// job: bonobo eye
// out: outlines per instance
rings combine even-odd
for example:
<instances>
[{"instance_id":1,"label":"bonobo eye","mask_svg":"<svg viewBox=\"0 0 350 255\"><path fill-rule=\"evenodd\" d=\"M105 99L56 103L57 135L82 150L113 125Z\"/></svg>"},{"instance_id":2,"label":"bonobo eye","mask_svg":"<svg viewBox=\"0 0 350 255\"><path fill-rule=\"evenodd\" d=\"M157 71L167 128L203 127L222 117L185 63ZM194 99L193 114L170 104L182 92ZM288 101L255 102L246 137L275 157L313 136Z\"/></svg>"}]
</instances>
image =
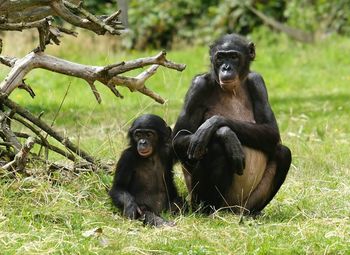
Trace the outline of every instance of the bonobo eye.
<instances>
[{"instance_id":1,"label":"bonobo eye","mask_svg":"<svg viewBox=\"0 0 350 255\"><path fill-rule=\"evenodd\" d=\"M216 53L216 59L219 60L220 58L220 60L224 58L225 54L226 53L220 51Z\"/></svg>"},{"instance_id":2,"label":"bonobo eye","mask_svg":"<svg viewBox=\"0 0 350 255\"><path fill-rule=\"evenodd\" d=\"M234 59L240 58L239 57L239 56L238 52L234 51L233 51L229 53L229 56Z\"/></svg>"},{"instance_id":3,"label":"bonobo eye","mask_svg":"<svg viewBox=\"0 0 350 255\"><path fill-rule=\"evenodd\" d=\"M149 131L147 132L146 133L146 137L148 138L152 138L154 136L153 132Z\"/></svg>"},{"instance_id":4,"label":"bonobo eye","mask_svg":"<svg viewBox=\"0 0 350 255\"><path fill-rule=\"evenodd\" d=\"M224 62L223 59L217 59L215 62L217 66L221 66Z\"/></svg>"},{"instance_id":5,"label":"bonobo eye","mask_svg":"<svg viewBox=\"0 0 350 255\"><path fill-rule=\"evenodd\" d=\"M218 64L222 64L223 62L224 57L225 59L225 54L224 52L220 52L220 51L216 53L215 56L215 62Z\"/></svg>"},{"instance_id":6,"label":"bonobo eye","mask_svg":"<svg viewBox=\"0 0 350 255\"><path fill-rule=\"evenodd\" d=\"M134 137L137 139L141 138L141 134L142 135L140 131L135 131L134 133Z\"/></svg>"}]
</instances>

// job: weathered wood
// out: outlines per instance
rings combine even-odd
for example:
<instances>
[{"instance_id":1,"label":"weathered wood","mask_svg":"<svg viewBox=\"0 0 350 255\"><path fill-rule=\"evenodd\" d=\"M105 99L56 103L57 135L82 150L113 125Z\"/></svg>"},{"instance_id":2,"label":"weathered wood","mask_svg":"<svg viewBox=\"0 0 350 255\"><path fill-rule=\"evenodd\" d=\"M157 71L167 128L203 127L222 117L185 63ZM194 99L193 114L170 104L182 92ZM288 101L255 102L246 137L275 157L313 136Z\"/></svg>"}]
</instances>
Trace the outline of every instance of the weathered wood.
<instances>
[{"instance_id":1,"label":"weathered wood","mask_svg":"<svg viewBox=\"0 0 350 255\"><path fill-rule=\"evenodd\" d=\"M14 160L2 166L3 169L8 170L12 169L13 170L17 172L22 172L24 169L27 163L27 159L30 151L33 147L34 145L34 139L33 137L29 137L18 153L15 155Z\"/></svg>"},{"instance_id":2,"label":"weathered wood","mask_svg":"<svg viewBox=\"0 0 350 255\"><path fill-rule=\"evenodd\" d=\"M21 59L10 58L12 59L0 57L0 61L12 66L12 68L10 72L0 85L0 92L4 94L9 95L19 86L26 75L33 69L40 68L59 73L80 78L86 80L92 89L97 100L100 101L99 95L95 86L93 85L95 81L98 81L112 89L113 86L123 86L128 88L132 91L138 91L152 98L159 103L164 103L164 99L146 87L145 84L146 80L155 73L159 65L165 66L165 67L181 71L186 67L186 65L174 63L166 59L166 54L164 50L155 56L146 58L142 58L113 65L109 65L108 68L101 66L91 66L75 63L48 55L43 52L31 52ZM155 65L135 77L118 76L118 74L126 72L135 69L143 67L149 65ZM113 91L118 96L120 96L119 91L117 94Z\"/></svg>"},{"instance_id":3,"label":"weathered wood","mask_svg":"<svg viewBox=\"0 0 350 255\"><path fill-rule=\"evenodd\" d=\"M0 15L5 15L3 14L9 13L15 11L21 11L30 8L44 6L49 5L52 0L2 0L0 6Z\"/></svg>"},{"instance_id":4,"label":"weathered wood","mask_svg":"<svg viewBox=\"0 0 350 255\"><path fill-rule=\"evenodd\" d=\"M10 120L8 116L2 111L0 111L0 123L1 131L0 131L5 138L7 142L11 144L15 151L15 153L18 153L20 150L22 146L18 140L13 132L12 132L10 124Z\"/></svg>"},{"instance_id":5,"label":"weathered wood","mask_svg":"<svg viewBox=\"0 0 350 255\"><path fill-rule=\"evenodd\" d=\"M10 1L2 1L0 5L0 16L4 17L7 22L0 27L0 30L7 30L7 28L12 28L8 30L20 30L22 25L24 30L29 27L25 22L35 23L39 20L52 15L60 17L69 23L82 28L93 31L97 34L102 35L108 32L111 34L120 34L119 30L125 29L118 20L120 12L116 12L106 18L105 16L97 17L83 8L81 4L76 4L77 1L55 0L12 0Z\"/></svg>"},{"instance_id":6,"label":"weathered wood","mask_svg":"<svg viewBox=\"0 0 350 255\"><path fill-rule=\"evenodd\" d=\"M45 147L50 150L65 157L74 162L75 160L76 162L76 157L71 153L69 151L65 151L56 146L53 145L49 143L44 139L44 140L36 138L34 138L34 141L35 143ZM30 136L30 135L23 133L18 132L14 132L15 135L20 138L29 138Z\"/></svg>"}]
</instances>

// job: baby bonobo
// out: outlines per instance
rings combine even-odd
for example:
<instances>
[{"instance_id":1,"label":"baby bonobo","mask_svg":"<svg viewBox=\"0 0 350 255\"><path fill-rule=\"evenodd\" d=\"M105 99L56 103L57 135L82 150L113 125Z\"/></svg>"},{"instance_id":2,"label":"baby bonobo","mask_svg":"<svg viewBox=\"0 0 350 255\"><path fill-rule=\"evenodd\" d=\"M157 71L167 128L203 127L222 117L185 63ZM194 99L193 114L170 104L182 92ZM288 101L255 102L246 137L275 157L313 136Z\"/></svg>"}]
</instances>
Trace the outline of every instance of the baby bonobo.
<instances>
[{"instance_id":1,"label":"baby bonobo","mask_svg":"<svg viewBox=\"0 0 350 255\"><path fill-rule=\"evenodd\" d=\"M128 132L129 147L124 150L117 164L113 185L109 193L114 204L122 210L123 215L131 219L136 219L143 220L145 224L156 226L170 226L175 224L168 221L159 216L162 211L173 210L177 207L176 201L180 201L174 184L172 168L173 164L172 149L170 145L171 133L171 129L161 117L151 114L146 114L136 118Z\"/></svg>"}]
</instances>

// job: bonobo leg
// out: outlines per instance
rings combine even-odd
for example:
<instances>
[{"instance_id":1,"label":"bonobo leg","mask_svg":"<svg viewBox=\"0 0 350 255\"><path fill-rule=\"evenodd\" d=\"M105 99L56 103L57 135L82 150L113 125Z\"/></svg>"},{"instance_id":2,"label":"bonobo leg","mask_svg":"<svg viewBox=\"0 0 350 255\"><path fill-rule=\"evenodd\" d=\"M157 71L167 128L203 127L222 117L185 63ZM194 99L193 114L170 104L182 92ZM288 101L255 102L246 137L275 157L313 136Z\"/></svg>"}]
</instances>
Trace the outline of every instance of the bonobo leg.
<instances>
[{"instance_id":1,"label":"bonobo leg","mask_svg":"<svg viewBox=\"0 0 350 255\"><path fill-rule=\"evenodd\" d=\"M258 214L272 199L276 194L285 180L291 164L292 157L289 148L281 144L280 143L277 147L274 157L268 162L267 168L260 182L250 196L245 206L245 208L249 210L250 214Z\"/></svg>"},{"instance_id":2,"label":"bonobo leg","mask_svg":"<svg viewBox=\"0 0 350 255\"><path fill-rule=\"evenodd\" d=\"M208 213L215 208L217 209L225 205L224 198L225 195L232 182L233 174L234 173L225 154L225 150L221 143L220 143L213 137L212 141L209 145L208 150L204 157L199 161L192 173L192 182L191 186L193 187L192 194L192 202L196 205L202 204L204 206L203 211Z\"/></svg>"},{"instance_id":3,"label":"bonobo leg","mask_svg":"<svg viewBox=\"0 0 350 255\"><path fill-rule=\"evenodd\" d=\"M216 131L215 135L222 144L225 150L225 155L227 156L229 163L231 167L238 175L242 175L243 174L243 170L245 167L245 155L244 153L240 142L236 135L229 127L223 126Z\"/></svg>"}]
</instances>

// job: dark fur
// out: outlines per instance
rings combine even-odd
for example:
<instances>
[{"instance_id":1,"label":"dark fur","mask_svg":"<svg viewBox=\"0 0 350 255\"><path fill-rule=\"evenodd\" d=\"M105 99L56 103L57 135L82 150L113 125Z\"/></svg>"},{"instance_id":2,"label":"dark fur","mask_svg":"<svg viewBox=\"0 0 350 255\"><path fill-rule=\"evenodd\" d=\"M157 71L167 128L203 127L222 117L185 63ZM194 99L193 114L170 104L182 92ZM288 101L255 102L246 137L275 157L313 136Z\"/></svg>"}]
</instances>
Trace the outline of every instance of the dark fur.
<instances>
[{"instance_id":1,"label":"dark fur","mask_svg":"<svg viewBox=\"0 0 350 255\"><path fill-rule=\"evenodd\" d=\"M196 203L203 203L208 206L218 208L226 205L223 196L231 191L231 185L235 174L242 175L245 167L245 155L241 147L244 146L261 151L267 156L269 162L275 162L277 170L273 177L266 176L256 188L257 192L252 194L252 202L247 208L250 213L256 213L263 209L275 195L284 181L291 163L291 154L289 149L281 144L279 131L274 114L269 104L267 92L263 79L259 74L249 71L250 62L255 58L255 49L254 44L249 42L244 38L234 34L223 36L210 47L211 71L195 77L186 95L185 102L174 129L174 150L177 157L182 162L184 169L193 177L190 187L192 194L192 199ZM231 117L236 115L231 112L236 106L233 102L238 101L243 104L251 105L251 114L255 123L245 116ZM232 101L226 100L236 89L244 91L246 97ZM257 194L263 187L264 193ZM234 207L237 204L229 204ZM218 103L219 97L222 102Z\"/></svg>"},{"instance_id":2,"label":"dark fur","mask_svg":"<svg viewBox=\"0 0 350 255\"><path fill-rule=\"evenodd\" d=\"M132 219L138 219L144 217L145 223L153 225L163 225L167 222L158 216L160 213L171 208L174 201L178 199L177 192L173 180L173 170L172 172L173 163L172 150L170 146L171 130L166 124L164 120L156 115L147 114L141 116L134 121L128 133L130 146L124 150L119 160L117 165L112 188L109 193L114 204L123 211L123 215ZM153 151L152 155L145 157L140 156L137 150L137 145L139 141L135 138L135 130L154 130L156 135L152 141L146 141L153 145Z\"/></svg>"}]
</instances>

